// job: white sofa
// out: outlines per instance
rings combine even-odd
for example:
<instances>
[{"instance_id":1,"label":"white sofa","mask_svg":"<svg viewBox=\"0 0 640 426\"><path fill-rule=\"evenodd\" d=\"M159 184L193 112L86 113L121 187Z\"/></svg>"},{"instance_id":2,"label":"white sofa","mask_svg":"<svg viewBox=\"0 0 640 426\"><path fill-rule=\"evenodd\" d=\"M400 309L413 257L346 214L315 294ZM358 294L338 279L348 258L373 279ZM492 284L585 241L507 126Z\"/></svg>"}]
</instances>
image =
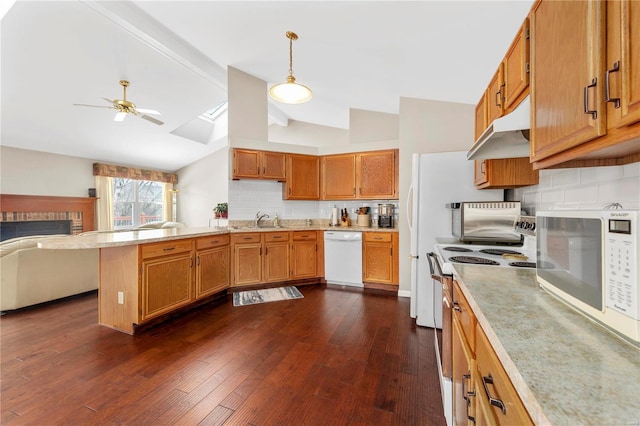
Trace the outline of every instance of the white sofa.
<instances>
[{"instance_id":1,"label":"white sofa","mask_svg":"<svg viewBox=\"0 0 640 426\"><path fill-rule=\"evenodd\" d=\"M68 250L59 249L39 249L36 244L42 239L54 236L40 236L21 237L0 242L0 311L8 311L97 289L99 273L99 249ZM63 234L54 237L65 237Z\"/></svg>"}]
</instances>

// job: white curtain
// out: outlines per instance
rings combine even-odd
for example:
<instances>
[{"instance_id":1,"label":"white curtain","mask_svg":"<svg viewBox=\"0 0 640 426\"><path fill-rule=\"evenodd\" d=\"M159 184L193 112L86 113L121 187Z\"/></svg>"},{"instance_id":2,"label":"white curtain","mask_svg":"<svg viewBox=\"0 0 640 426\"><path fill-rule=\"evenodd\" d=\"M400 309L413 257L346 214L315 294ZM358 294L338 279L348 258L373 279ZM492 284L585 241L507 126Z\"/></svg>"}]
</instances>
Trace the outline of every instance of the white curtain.
<instances>
[{"instance_id":1,"label":"white curtain","mask_svg":"<svg viewBox=\"0 0 640 426\"><path fill-rule=\"evenodd\" d=\"M174 214L174 198L173 183L163 183L163 221L175 221L177 220Z\"/></svg>"},{"instance_id":2,"label":"white curtain","mask_svg":"<svg viewBox=\"0 0 640 426\"><path fill-rule=\"evenodd\" d=\"M98 230L112 230L114 225L113 214L113 178L104 176L95 176L96 194L98 198L96 205L97 205L97 218Z\"/></svg>"}]
</instances>

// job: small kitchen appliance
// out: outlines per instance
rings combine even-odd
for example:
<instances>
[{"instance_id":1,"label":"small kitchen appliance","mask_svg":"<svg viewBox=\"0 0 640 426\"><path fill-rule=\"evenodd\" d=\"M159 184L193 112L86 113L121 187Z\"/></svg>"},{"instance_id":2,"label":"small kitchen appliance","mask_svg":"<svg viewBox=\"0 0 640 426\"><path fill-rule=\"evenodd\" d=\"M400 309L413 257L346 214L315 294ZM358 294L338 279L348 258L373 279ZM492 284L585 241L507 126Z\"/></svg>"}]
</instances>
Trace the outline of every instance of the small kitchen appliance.
<instances>
[{"instance_id":1,"label":"small kitchen appliance","mask_svg":"<svg viewBox=\"0 0 640 426\"><path fill-rule=\"evenodd\" d=\"M521 205L519 201L500 202L492 201L472 202L458 202L447 204L447 207L451 209L452 231L453 236L462 242L483 243L481 242L513 244L522 244L522 238L520 234L514 231L514 225L521 212Z\"/></svg>"},{"instance_id":2,"label":"small kitchen appliance","mask_svg":"<svg viewBox=\"0 0 640 426\"><path fill-rule=\"evenodd\" d=\"M378 204L378 228L392 228L393 226L394 204Z\"/></svg>"},{"instance_id":3,"label":"small kitchen appliance","mask_svg":"<svg viewBox=\"0 0 640 426\"><path fill-rule=\"evenodd\" d=\"M636 346L640 347L640 284L639 280L640 250L640 210L612 210L590 211L556 210L536 212L538 258L536 271L538 284L544 289L578 311L594 320Z\"/></svg>"}]
</instances>

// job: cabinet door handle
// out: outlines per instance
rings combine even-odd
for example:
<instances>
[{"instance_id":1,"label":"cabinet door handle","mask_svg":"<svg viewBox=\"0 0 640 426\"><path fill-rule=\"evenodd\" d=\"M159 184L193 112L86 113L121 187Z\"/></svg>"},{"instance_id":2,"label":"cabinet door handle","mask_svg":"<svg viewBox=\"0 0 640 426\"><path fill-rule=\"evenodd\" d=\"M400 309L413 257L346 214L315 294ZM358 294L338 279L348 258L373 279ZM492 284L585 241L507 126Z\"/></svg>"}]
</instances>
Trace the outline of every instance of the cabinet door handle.
<instances>
[{"instance_id":1,"label":"cabinet door handle","mask_svg":"<svg viewBox=\"0 0 640 426\"><path fill-rule=\"evenodd\" d=\"M250 240L253 238L251 237L243 237L243 240Z\"/></svg>"},{"instance_id":2,"label":"cabinet door handle","mask_svg":"<svg viewBox=\"0 0 640 426\"><path fill-rule=\"evenodd\" d=\"M175 249L175 247L166 247L168 248L163 248L163 251L171 251Z\"/></svg>"},{"instance_id":3,"label":"cabinet door handle","mask_svg":"<svg viewBox=\"0 0 640 426\"><path fill-rule=\"evenodd\" d=\"M492 397L489 391L487 384L493 384L493 379L490 373L487 377L483 376L482 379L483 386L488 399L489 399L490 404L499 408L500 408L503 414L506 414L506 408L503 401Z\"/></svg>"},{"instance_id":4,"label":"cabinet door handle","mask_svg":"<svg viewBox=\"0 0 640 426\"><path fill-rule=\"evenodd\" d=\"M200 266L200 257L198 254L197 259L197 266Z\"/></svg>"},{"instance_id":5,"label":"cabinet door handle","mask_svg":"<svg viewBox=\"0 0 640 426\"><path fill-rule=\"evenodd\" d=\"M462 312L462 311L461 307L460 307L458 302L454 301L453 302L453 310L460 312Z\"/></svg>"},{"instance_id":6,"label":"cabinet door handle","mask_svg":"<svg viewBox=\"0 0 640 426\"><path fill-rule=\"evenodd\" d=\"M283 237L279 235L278 235L277 236L273 236L274 239L279 239Z\"/></svg>"},{"instance_id":7,"label":"cabinet door handle","mask_svg":"<svg viewBox=\"0 0 640 426\"><path fill-rule=\"evenodd\" d=\"M589 101L588 103L589 93L588 95L589 90L588 89L592 87L596 87L597 83L597 78L593 78L591 84L587 85L584 87L583 96L584 106L583 104L585 114L590 114L592 115L592 119L597 119L597 110L589 110Z\"/></svg>"},{"instance_id":8,"label":"cabinet door handle","mask_svg":"<svg viewBox=\"0 0 640 426\"><path fill-rule=\"evenodd\" d=\"M469 373L462 375L461 385L462 383L462 394L465 401L467 402L466 407L466 415L468 420L476 424L476 420L475 417L469 415L469 408L471 404L471 398L476 396L475 390L471 391L465 391L465 380L471 380L471 374Z\"/></svg>"},{"instance_id":9,"label":"cabinet door handle","mask_svg":"<svg viewBox=\"0 0 640 426\"><path fill-rule=\"evenodd\" d=\"M605 76L605 102L613 102L616 109L620 108L620 98L611 98L610 93L610 74L613 72L618 72L620 69L620 61L616 61L613 65L613 68L606 71Z\"/></svg>"}]
</instances>

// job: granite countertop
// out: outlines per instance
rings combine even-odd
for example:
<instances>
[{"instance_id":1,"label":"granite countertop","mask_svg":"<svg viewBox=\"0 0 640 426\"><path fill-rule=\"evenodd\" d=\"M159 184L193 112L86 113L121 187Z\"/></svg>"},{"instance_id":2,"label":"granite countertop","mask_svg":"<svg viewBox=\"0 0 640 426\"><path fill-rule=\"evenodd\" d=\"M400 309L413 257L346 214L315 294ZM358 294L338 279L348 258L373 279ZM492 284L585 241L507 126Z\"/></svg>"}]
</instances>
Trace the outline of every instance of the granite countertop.
<instances>
[{"instance_id":1,"label":"granite countertop","mask_svg":"<svg viewBox=\"0 0 640 426\"><path fill-rule=\"evenodd\" d=\"M579 424L608 425L636 425L640 423L640 350L627 343L542 290L537 284L535 270L454 264L455 277L482 327L536 424L572 425Z\"/></svg>"},{"instance_id":2,"label":"granite countertop","mask_svg":"<svg viewBox=\"0 0 640 426\"><path fill-rule=\"evenodd\" d=\"M398 232L398 228L379 228L330 226L326 224L313 224L307 227L302 220L301 224L292 223L282 227L273 227L255 228L247 226L203 227L170 228L164 229L143 229L126 231L104 232L89 232L75 236L44 238L38 242L38 247L46 249L86 249L114 247L149 243L222 234L244 233L251 232L271 232L319 230L324 231L378 232Z\"/></svg>"}]
</instances>

